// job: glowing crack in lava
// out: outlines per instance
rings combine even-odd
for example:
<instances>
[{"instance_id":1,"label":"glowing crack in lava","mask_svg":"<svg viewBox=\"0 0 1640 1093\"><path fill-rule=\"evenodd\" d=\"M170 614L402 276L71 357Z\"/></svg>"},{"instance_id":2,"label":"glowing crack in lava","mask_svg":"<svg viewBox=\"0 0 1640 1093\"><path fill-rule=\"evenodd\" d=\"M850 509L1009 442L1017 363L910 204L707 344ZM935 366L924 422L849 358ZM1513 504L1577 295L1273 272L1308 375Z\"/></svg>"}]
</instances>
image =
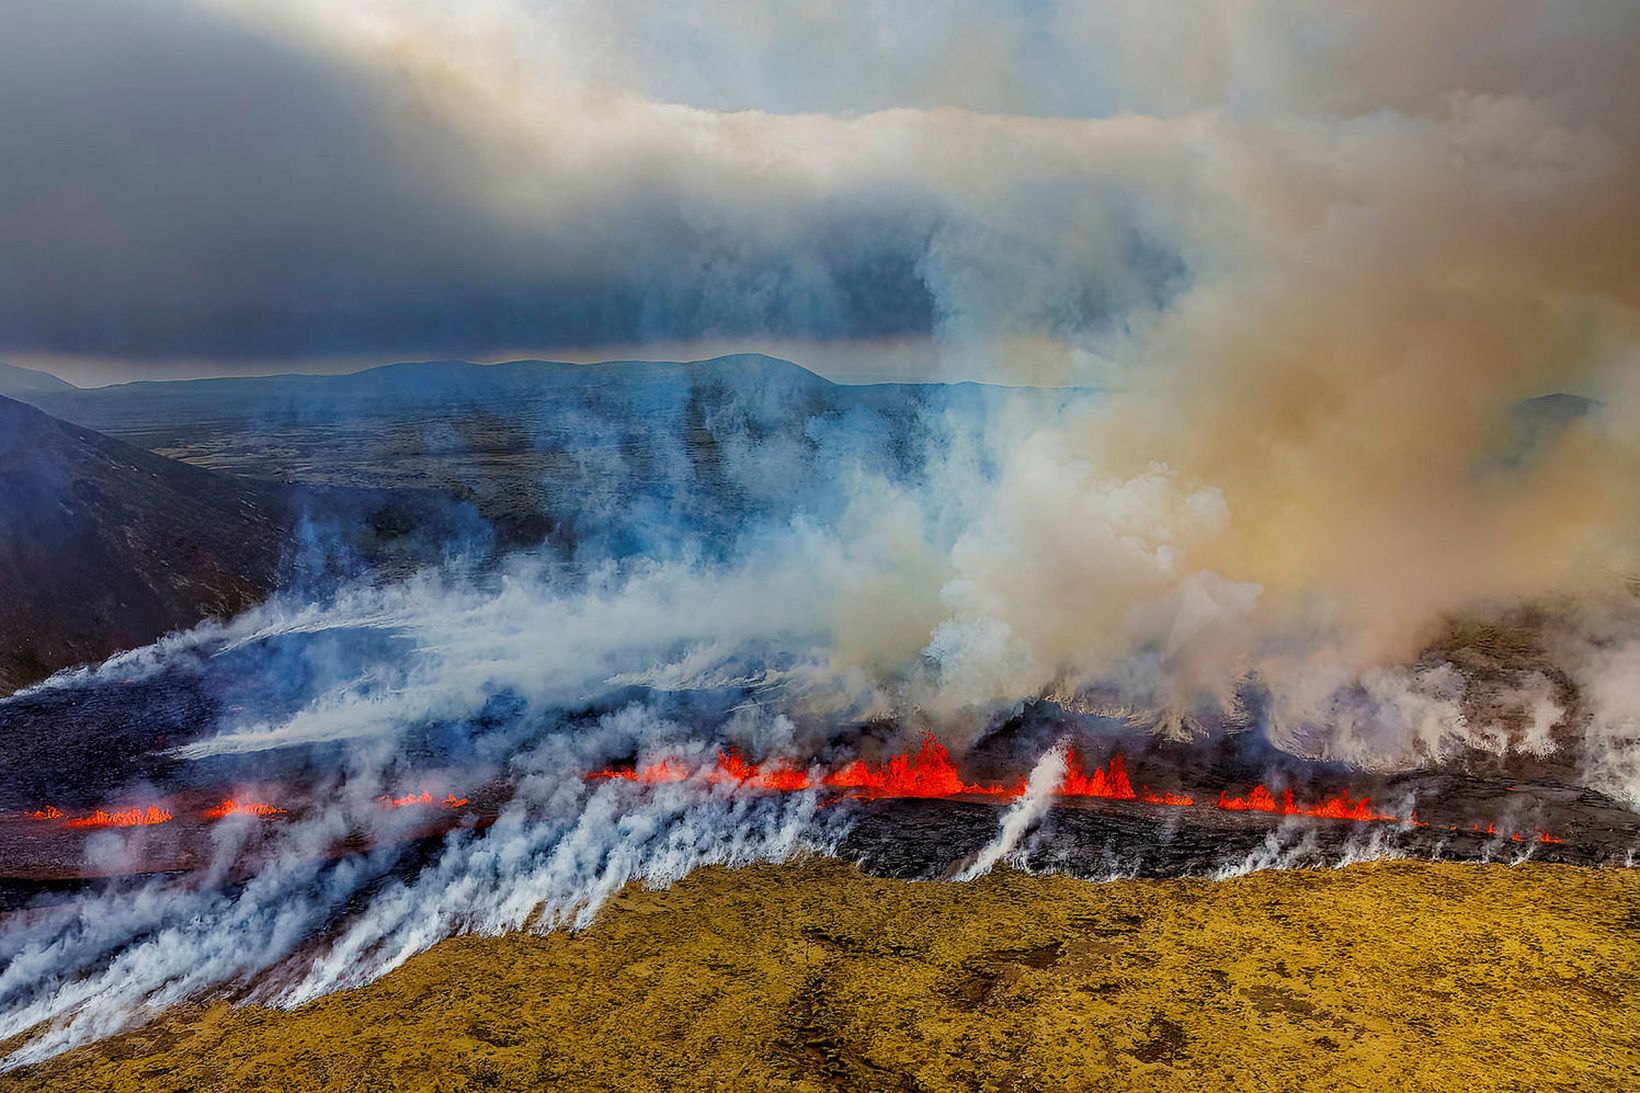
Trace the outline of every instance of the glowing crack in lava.
<instances>
[{"instance_id":1,"label":"glowing crack in lava","mask_svg":"<svg viewBox=\"0 0 1640 1093\"><path fill-rule=\"evenodd\" d=\"M1372 810L1370 798L1352 799L1347 790L1340 790L1337 795L1316 806L1304 807L1297 806L1292 789L1284 789L1280 801L1261 783L1245 797L1229 797L1226 791L1221 790L1217 808L1228 811L1254 811L1284 815L1304 815L1318 818L1347 820L1359 822L1399 820L1397 816Z\"/></svg>"},{"instance_id":2,"label":"glowing crack in lava","mask_svg":"<svg viewBox=\"0 0 1640 1093\"><path fill-rule=\"evenodd\" d=\"M67 822L70 827L85 828L151 826L169 822L174 818L171 812L156 806L149 806L145 808L133 808L121 811L108 811L99 808L89 816L72 819Z\"/></svg>"},{"instance_id":3,"label":"glowing crack in lava","mask_svg":"<svg viewBox=\"0 0 1640 1093\"><path fill-rule=\"evenodd\" d=\"M1148 804L1178 807L1186 807L1194 804L1194 799L1191 795L1169 791L1159 794L1146 787L1140 798Z\"/></svg>"},{"instance_id":4,"label":"glowing crack in lava","mask_svg":"<svg viewBox=\"0 0 1640 1093\"><path fill-rule=\"evenodd\" d=\"M47 806L46 808L29 812L28 816L31 820L40 821L47 821L61 819L65 816L61 811L54 806Z\"/></svg>"},{"instance_id":5,"label":"glowing crack in lava","mask_svg":"<svg viewBox=\"0 0 1640 1093\"><path fill-rule=\"evenodd\" d=\"M424 790L420 793L397 797L385 796L379 799L388 807L394 809L412 806L427 806L440 805L447 808L458 808L466 805L470 802L467 797L458 798L448 792L443 800L435 799L430 792Z\"/></svg>"},{"instance_id":6,"label":"glowing crack in lava","mask_svg":"<svg viewBox=\"0 0 1640 1093\"><path fill-rule=\"evenodd\" d=\"M915 756L895 755L884 764L874 766L858 759L824 778L825 785L885 796L914 797L944 797L962 795L1018 796L1024 791L1023 781L1013 786L968 784L962 781L945 748L932 736L927 736Z\"/></svg>"},{"instance_id":7,"label":"glowing crack in lava","mask_svg":"<svg viewBox=\"0 0 1640 1093\"><path fill-rule=\"evenodd\" d=\"M218 805L206 810L203 815L209 819L220 819L233 815L246 815L267 818L286 814L287 810L263 802L249 801L238 801L228 797Z\"/></svg>"}]
</instances>

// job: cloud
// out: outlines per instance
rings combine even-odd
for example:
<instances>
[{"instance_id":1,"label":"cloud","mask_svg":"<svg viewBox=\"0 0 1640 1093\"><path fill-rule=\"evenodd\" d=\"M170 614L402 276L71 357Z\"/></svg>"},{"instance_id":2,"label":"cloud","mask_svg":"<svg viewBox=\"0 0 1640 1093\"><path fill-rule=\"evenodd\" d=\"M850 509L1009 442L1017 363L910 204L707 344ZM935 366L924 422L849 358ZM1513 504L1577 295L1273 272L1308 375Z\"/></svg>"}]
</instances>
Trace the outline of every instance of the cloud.
<instances>
[{"instance_id":1,"label":"cloud","mask_svg":"<svg viewBox=\"0 0 1640 1093\"><path fill-rule=\"evenodd\" d=\"M1481 189L1559 188L1556 172L1622 166L1635 139L1632 76L1618 48L1635 17L1624 5L1456 4L1419 10L1253 6L963 3L933 18L882 2L785 9L725 0L687 5L379 2L341 7L307 0L60 4L22 0L0 45L0 352L141 359L455 355L698 339L932 340L961 375L1087 381L1131 354L1134 332L1168 324L1180 299L1277 258L1287 229L1365 195L1437 206L1452 190L1394 193L1430 155L1505 169Z\"/></svg>"}]
</instances>

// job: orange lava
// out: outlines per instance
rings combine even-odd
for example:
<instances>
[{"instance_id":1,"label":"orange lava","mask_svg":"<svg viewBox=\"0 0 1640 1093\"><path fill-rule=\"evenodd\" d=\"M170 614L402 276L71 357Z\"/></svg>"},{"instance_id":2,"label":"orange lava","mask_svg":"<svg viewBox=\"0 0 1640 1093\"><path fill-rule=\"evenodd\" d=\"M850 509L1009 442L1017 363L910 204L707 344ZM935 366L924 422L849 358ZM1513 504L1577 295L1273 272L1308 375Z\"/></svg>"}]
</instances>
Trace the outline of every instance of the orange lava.
<instances>
[{"instance_id":1,"label":"orange lava","mask_svg":"<svg viewBox=\"0 0 1640 1093\"><path fill-rule=\"evenodd\" d=\"M170 821L174 818L171 812L156 806L150 806L146 808L134 808L127 810L112 812L98 809L90 816L68 820L68 826L89 828L147 826L162 824Z\"/></svg>"},{"instance_id":2,"label":"orange lava","mask_svg":"<svg viewBox=\"0 0 1640 1093\"><path fill-rule=\"evenodd\" d=\"M424 790L421 793L397 797L385 796L379 799L389 808L398 808L413 806L426 806L441 805L448 808L456 808L464 806L470 802L466 797L458 798L448 792L443 800L435 799L430 792Z\"/></svg>"},{"instance_id":3,"label":"orange lava","mask_svg":"<svg viewBox=\"0 0 1640 1093\"><path fill-rule=\"evenodd\" d=\"M1064 796L1084 796L1124 800L1132 800L1137 796L1132 787L1128 776L1124 757L1119 753L1109 761L1107 769L1095 768L1091 775L1082 770L1080 755L1072 748L1067 757L1067 771L1059 791Z\"/></svg>"},{"instance_id":4,"label":"orange lava","mask_svg":"<svg viewBox=\"0 0 1640 1093\"><path fill-rule=\"evenodd\" d=\"M1395 816L1373 810L1370 798L1353 799L1346 789L1318 805L1307 807L1298 807L1291 789L1284 789L1280 801L1262 784L1255 787L1246 797L1234 798L1221 790L1217 808L1229 811L1256 811L1286 815L1302 815L1327 819L1340 819L1361 822L1396 820Z\"/></svg>"},{"instance_id":5,"label":"orange lava","mask_svg":"<svg viewBox=\"0 0 1640 1093\"><path fill-rule=\"evenodd\" d=\"M1547 833L1541 832L1537 836L1537 841L1546 844L1562 844L1566 840L1551 835Z\"/></svg>"},{"instance_id":6,"label":"orange lava","mask_svg":"<svg viewBox=\"0 0 1640 1093\"><path fill-rule=\"evenodd\" d=\"M612 779L636 781L645 784L653 784L684 781L689 776L688 770L675 760L665 759L645 767L641 771L630 768L608 768L588 774L588 780Z\"/></svg>"},{"instance_id":7,"label":"orange lava","mask_svg":"<svg viewBox=\"0 0 1640 1093\"><path fill-rule=\"evenodd\" d=\"M1013 786L968 784L961 780L944 747L931 735L926 737L915 756L895 755L885 764L873 765L857 759L822 780L825 785L887 796L918 797L940 797L970 794L1016 796L1023 792L1023 782Z\"/></svg>"},{"instance_id":8,"label":"orange lava","mask_svg":"<svg viewBox=\"0 0 1640 1093\"><path fill-rule=\"evenodd\" d=\"M914 755L895 755L879 765L856 759L821 779L821 785L879 796L936 797L967 795L1014 797L1024 792L1024 780L1011 784L978 784L963 781L945 746L929 734ZM763 765L751 763L737 747L719 749L715 766L704 775L708 782L784 792L805 790L814 784L808 772L786 759ZM1068 773L1061 787L1062 794L1130 800L1139 798L1130 781L1123 756L1115 755L1105 767L1088 772L1082 770L1080 757L1073 751L1068 759ZM679 760L667 758L643 768L614 767L588 773L587 780L625 780L648 784L683 781L692 774ZM1186 806L1195 803L1191 795L1169 792L1160 795L1146 788L1143 799L1152 804Z\"/></svg>"},{"instance_id":9,"label":"orange lava","mask_svg":"<svg viewBox=\"0 0 1640 1093\"><path fill-rule=\"evenodd\" d=\"M270 817L285 814L287 810L263 802L249 801L238 801L228 797L218 805L206 810L204 814L207 819L221 819L231 815L248 815L260 817Z\"/></svg>"},{"instance_id":10,"label":"orange lava","mask_svg":"<svg viewBox=\"0 0 1640 1093\"><path fill-rule=\"evenodd\" d=\"M1227 791L1221 790L1218 803L1218 809L1231 811L1254 811L1287 814L1296 812L1291 791L1285 791L1280 806L1266 787L1260 783L1244 798L1232 798L1227 795Z\"/></svg>"},{"instance_id":11,"label":"orange lava","mask_svg":"<svg viewBox=\"0 0 1640 1093\"><path fill-rule=\"evenodd\" d=\"M809 788L811 783L806 772L783 760L768 768L748 763L737 747L718 751L717 766L707 779L715 783L729 782L753 788L781 791L798 791Z\"/></svg>"},{"instance_id":12,"label":"orange lava","mask_svg":"<svg viewBox=\"0 0 1640 1093\"><path fill-rule=\"evenodd\" d=\"M1397 816L1372 810L1370 798L1363 798L1358 801L1352 800L1347 790L1340 790L1337 796L1329 799L1317 806L1301 810L1303 814L1321 818L1350 820L1360 822L1397 820Z\"/></svg>"},{"instance_id":13,"label":"orange lava","mask_svg":"<svg viewBox=\"0 0 1640 1093\"><path fill-rule=\"evenodd\" d=\"M64 814L54 806L48 806L44 809L32 811L28 815L30 819L38 821L47 821L60 819L64 817Z\"/></svg>"}]
</instances>

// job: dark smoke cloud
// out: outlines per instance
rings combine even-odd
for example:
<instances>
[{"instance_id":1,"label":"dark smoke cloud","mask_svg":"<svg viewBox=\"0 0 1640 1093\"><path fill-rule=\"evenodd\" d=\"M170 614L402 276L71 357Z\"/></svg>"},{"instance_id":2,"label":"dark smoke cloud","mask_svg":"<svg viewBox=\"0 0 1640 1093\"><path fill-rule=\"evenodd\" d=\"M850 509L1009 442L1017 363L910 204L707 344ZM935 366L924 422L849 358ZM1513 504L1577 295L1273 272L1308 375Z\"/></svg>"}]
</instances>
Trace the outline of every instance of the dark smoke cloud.
<instances>
[{"instance_id":1,"label":"dark smoke cloud","mask_svg":"<svg viewBox=\"0 0 1640 1093\"><path fill-rule=\"evenodd\" d=\"M185 2L60 4L23 0L8 7L0 61L0 351L125 357L260 357L339 353L426 355L520 345L561 346L746 332L825 338L926 332L932 304L914 263L940 213L927 199L864 187L803 206L789 223L737 223L731 208L697 208L677 192L664 166L617 165L612 192L558 195L554 207L521 217L500 214L472 192L475 180L513 169L542 172L542 165L496 165L490 152L423 111L387 73L351 64L215 11Z\"/></svg>"},{"instance_id":2,"label":"dark smoke cloud","mask_svg":"<svg viewBox=\"0 0 1640 1093\"><path fill-rule=\"evenodd\" d=\"M869 1L789 10L731 0L567 6L501 0L457 7L407 0L359 5L188 0L67 5L17 0L0 44L0 353L145 362L457 355L704 339L936 339L950 369L969 377L1106 380L1126 338L1196 284L1268 255L1248 243L1247 207L1278 200L1291 218L1326 207L1294 191L1310 167L1351 152L1331 137L1341 122L1386 137L1373 162L1391 165L1472 121L1467 155L1493 155L1526 116L1582 145L1507 148L1507 155L1599 157L1601 141L1632 151L1635 132L1632 4L1454 3L1416 7L958 3L935 17ZM1364 193L1398 182L1393 171L1338 161ZM1242 162L1289 163L1283 177L1247 178Z\"/></svg>"}]
</instances>

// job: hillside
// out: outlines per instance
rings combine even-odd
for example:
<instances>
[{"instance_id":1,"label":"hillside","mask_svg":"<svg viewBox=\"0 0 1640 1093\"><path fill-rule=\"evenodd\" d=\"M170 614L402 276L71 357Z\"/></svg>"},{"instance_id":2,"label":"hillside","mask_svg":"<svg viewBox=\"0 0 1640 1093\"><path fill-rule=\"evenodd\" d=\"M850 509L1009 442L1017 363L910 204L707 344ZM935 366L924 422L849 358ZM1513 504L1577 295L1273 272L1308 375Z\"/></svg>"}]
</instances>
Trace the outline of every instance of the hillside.
<instances>
[{"instance_id":1,"label":"hillside","mask_svg":"<svg viewBox=\"0 0 1640 1093\"><path fill-rule=\"evenodd\" d=\"M948 428L978 429L995 407L1024 400L1035 414L1078 393L956 384L839 385L788 361L754 353L693 362L614 361L595 365L526 360L488 366L456 361L392 364L345 375L294 375L141 382L30 395L30 401L47 412L165 456L209 469L315 487L432 492L473 506L484 521L487 540L507 548L549 545L567 554L591 549L615 556L662 552L685 540L724 541L763 518L784 520L799 509L820 517L842 503L837 488L853 467L901 480L947 446Z\"/></svg>"},{"instance_id":2,"label":"hillside","mask_svg":"<svg viewBox=\"0 0 1640 1093\"><path fill-rule=\"evenodd\" d=\"M26 395L30 396L54 393L68 393L77 390L74 386L49 373L0 362L0 395L16 397Z\"/></svg>"},{"instance_id":3,"label":"hillside","mask_svg":"<svg viewBox=\"0 0 1640 1093\"><path fill-rule=\"evenodd\" d=\"M0 599L0 693L16 689L63 667L106 656L211 616L237 612L262 597L274 583L290 521L280 487L232 478L170 460L54 418L30 406L0 396L0 565L7 595Z\"/></svg>"},{"instance_id":4,"label":"hillside","mask_svg":"<svg viewBox=\"0 0 1640 1093\"><path fill-rule=\"evenodd\" d=\"M872 879L835 860L776 866L702 869L662 893L627 887L585 932L447 940L376 983L288 1011L216 1004L178 1007L148 1026L0 1077L0 1090L747 1089L1494 1089L1500 1074L1531 1074L1533 1088L1623 1089L1640 1049L1640 873L1527 864L1515 867L1399 862L1320 871L1271 871L1234 879L1103 883L1003 872L966 885Z\"/></svg>"}]
</instances>

